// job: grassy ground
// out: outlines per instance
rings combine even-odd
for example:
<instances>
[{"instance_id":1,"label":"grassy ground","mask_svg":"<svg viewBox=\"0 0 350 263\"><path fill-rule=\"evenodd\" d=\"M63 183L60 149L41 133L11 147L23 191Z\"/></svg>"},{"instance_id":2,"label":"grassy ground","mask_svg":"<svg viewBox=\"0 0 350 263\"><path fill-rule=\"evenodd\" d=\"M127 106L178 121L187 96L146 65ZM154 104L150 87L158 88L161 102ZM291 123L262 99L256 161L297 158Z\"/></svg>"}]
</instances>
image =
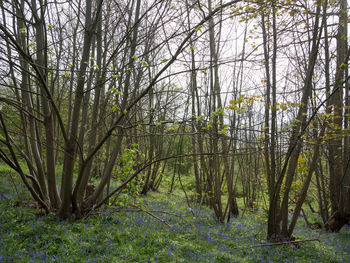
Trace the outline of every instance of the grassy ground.
<instances>
[{"instance_id":1,"label":"grassy ground","mask_svg":"<svg viewBox=\"0 0 350 263\"><path fill-rule=\"evenodd\" d=\"M19 184L17 192L5 184L9 182L8 174L3 171L0 180L0 192L5 194L11 201L0 195L0 262L345 262L350 262L350 228L344 228L338 234L308 229L301 218L294 233L297 240L320 238L321 242L309 242L301 243L299 248L285 246L257 247L266 240L266 218L263 212L253 213L246 211L243 218L235 218L228 224L219 224L208 209L195 207L188 209L183 192L177 191L171 195L163 193L153 193L146 197L135 201L143 210L151 211L151 215L141 211L122 210L113 208L94 214L90 218L74 222L60 221L53 215L41 216L37 210L13 206L14 195L26 196L22 188Z\"/></svg>"},{"instance_id":2,"label":"grassy ground","mask_svg":"<svg viewBox=\"0 0 350 263\"><path fill-rule=\"evenodd\" d=\"M244 218L236 218L231 223L223 225L216 222L210 211L203 209L199 211L194 208L190 210L180 202L171 202L172 197L164 194L153 194L144 200L142 207L168 223L170 227L145 212L120 211L112 208L95 215L87 219L72 223L57 220L53 215L43 216L38 216L37 211L21 207L14 207L3 201L0 202L0 262L350 262L350 228L345 228L337 234L315 231L306 228L301 220L295 233L297 239L321 238L322 242L312 242L302 243L299 249L287 246L269 247L253 247L265 240L265 224L263 216L246 213Z\"/></svg>"}]
</instances>

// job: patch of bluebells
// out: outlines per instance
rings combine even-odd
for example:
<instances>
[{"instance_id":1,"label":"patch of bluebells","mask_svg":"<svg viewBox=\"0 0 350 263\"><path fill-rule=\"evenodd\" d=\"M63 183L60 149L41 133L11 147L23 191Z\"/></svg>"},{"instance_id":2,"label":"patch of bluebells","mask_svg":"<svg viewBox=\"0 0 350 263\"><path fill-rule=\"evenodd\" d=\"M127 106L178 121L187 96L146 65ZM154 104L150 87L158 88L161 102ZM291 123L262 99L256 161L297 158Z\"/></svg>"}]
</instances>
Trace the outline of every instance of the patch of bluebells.
<instances>
[{"instance_id":1,"label":"patch of bluebells","mask_svg":"<svg viewBox=\"0 0 350 263\"><path fill-rule=\"evenodd\" d=\"M71 223L64 221L58 221L52 216L38 217L19 208L6 207L0 202L0 262L75 262L79 261L90 262L142 262L240 262L244 260L248 262L296 262L300 261L313 262L327 262L331 261L350 262L350 228L345 228L338 234L307 230L302 223L298 223L295 235L300 238L310 238L319 237L325 241L319 244L309 243L303 244L301 249L286 247L260 247L252 248L252 245L263 242L265 238L265 226L262 222L258 222L248 215L244 218L232 218L231 222L223 224L218 223L210 210L205 208L179 209L179 205L168 202L145 202L145 209L165 211L178 214L178 216L154 212L158 216L171 224L170 228L154 218L142 212L116 212L111 209L104 211L98 216L94 216L88 219ZM20 246L14 245L21 241ZM191 218L193 212L196 218Z\"/></svg>"}]
</instances>

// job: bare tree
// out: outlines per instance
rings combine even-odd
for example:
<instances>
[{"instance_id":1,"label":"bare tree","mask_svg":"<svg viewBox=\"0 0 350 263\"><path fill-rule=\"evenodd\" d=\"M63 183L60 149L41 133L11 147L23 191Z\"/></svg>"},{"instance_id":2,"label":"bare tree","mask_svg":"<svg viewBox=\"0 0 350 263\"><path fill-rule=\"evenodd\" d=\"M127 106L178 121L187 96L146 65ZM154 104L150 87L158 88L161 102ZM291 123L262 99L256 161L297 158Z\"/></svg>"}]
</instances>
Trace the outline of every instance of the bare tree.
<instances>
[{"instance_id":1,"label":"bare tree","mask_svg":"<svg viewBox=\"0 0 350 263\"><path fill-rule=\"evenodd\" d=\"M124 138L123 134L138 105L154 88L160 78L176 60L197 30L201 26L221 10L240 1L232 1L221 5L204 15L197 24L181 33L174 31L163 39L145 48L147 39L166 27L158 27L159 23L172 23L167 17L181 17L176 9L172 9L169 1L146 3L139 0L128 2L103 1L69 2L60 10L56 1L32 1L1 1L2 19L0 26L2 60L7 64L2 67L1 84L10 92L1 98L1 102L11 106L19 113L21 126L20 132L24 137L19 140L15 137L15 131L9 128L11 120L1 112L1 142L7 150L1 150L0 157L19 174L36 201L45 209L57 213L62 219L85 214L99 204L104 190L111 177L115 162L121 150ZM163 47L175 39L179 41L178 47L173 48L168 60L159 66L147 57L149 52L161 51ZM103 173L97 186L91 195L87 191L88 183L99 159L104 162ZM61 161L63 166L59 194L56 170ZM144 74L152 62L155 70L142 82ZM151 25L154 29L143 31L141 25ZM147 14L152 13L162 16L154 20ZM24 173L22 158L29 170L28 174ZM12 20L13 27L6 24L8 19ZM108 152L111 156L104 156L103 152ZM63 95L68 91L68 96ZM25 146L22 150L22 142Z\"/></svg>"}]
</instances>

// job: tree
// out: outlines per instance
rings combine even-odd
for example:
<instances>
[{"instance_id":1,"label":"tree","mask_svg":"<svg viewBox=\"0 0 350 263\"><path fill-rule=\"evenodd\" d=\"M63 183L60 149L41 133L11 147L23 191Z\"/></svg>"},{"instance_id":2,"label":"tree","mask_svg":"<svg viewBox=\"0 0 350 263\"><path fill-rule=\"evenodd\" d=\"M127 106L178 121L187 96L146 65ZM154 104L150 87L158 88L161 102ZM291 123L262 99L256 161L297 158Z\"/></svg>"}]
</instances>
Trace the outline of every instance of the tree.
<instances>
[{"instance_id":1,"label":"tree","mask_svg":"<svg viewBox=\"0 0 350 263\"><path fill-rule=\"evenodd\" d=\"M101 196L109 180L123 141L122 131L132 111L139 102L150 93L163 74L176 60L190 39L204 23L221 10L238 2L237 0L225 3L206 14L196 25L179 36L180 42L168 60L159 67L155 67L155 71L146 81L141 82L144 70L148 68L147 53L151 47L143 49L141 43L150 36L142 33L141 23L149 23L159 31L161 19L152 21L146 14L153 12L163 14L162 18L176 14L177 10L163 2L155 1L148 6L139 0L123 3L107 1L66 2L67 6L60 9L57 2L35 1L30 2L22 1L1 1L2 19L0 26L3 59L6 63L2 72L2 83L10 92L0 100L13 108L19 115L21 128L14 128L23 135L22 139L15 138L15 133L9 119L1 113L1 143L6 149L0 151L0 157L19 174L35 200L47 211L55 212L62 218L70 218L73 214L78 217L87 213L101 204ZM102 177L92 195L88 196L86 191L94 163L100 154L108 150L112 157L101 158L105 163ZM61 159L63 164L59 194L56 179L56 169ZM161 48L177 36L174 32L164 40L154 44L153 48ZM12 19L13 28L5 25L8 18ZM25 160L29 173L24 172L23 164L21 160ZM68 101L62 96L68 88ZM73 31L72 50L70 44L70 35ZM114 132L119 131L114 143ZM75 181L75 169L79 172ZM68 113L63 112L68 105ZM116 12L110 12L113 7ZM151 30L146 32L156 34ZM10 75L6 74L9 69ZM88 122L90 116L92 121Z\"/></svg>"},{"instance_id":2,"label":"tree","mask_svg":"<svg viewBox=\"0 0 350 263\"><path fill-rule=\"evenodd\" d=\"M298 112L294 122L289 140L288 148L283 166L281 172L279 173L276 181L271 189L270 198L268 220L268 227L267 238L273 240L277 240L281 238L291 238L295 223L293 219L289 228L288 226L288 213L289 195L294 176L302 146L303 141L302 137L308 124L307 117L307 108L312 92L312 79L318 54L321 33L320 20L321 3L319 0L316 4L315 21L311 41L312 41L312 45L303 85L302 96L298 110ZM305 188L301 191L305 192L308 187L314 167L310 167L308 179L304 184ZM297 205L295 212L299 215L300 211L300 207L303 202L305 194L303 193ZM318 149L316 147L314 155L313 162L316 162ZM281 191L281 187L285 179L285 181L282 193ZM281 203L279 200L281 196Z\"/></svg>"},{"instance_id":3,"label":"tree","mask_svg":"<svg viewBox=\"0 0 350 263\"><path fill-rule=\"evenodd\" d=\"M337 43L337 64L335 78L335 82L332 94L329 94L330 106L332 109L332 117L330 121L330 125L328 132L331 137L329 144L329 149L330 185L330 197L332 213L327 227L333 231L339 231L343 225L349 222L350 216L350 196L349 191L350 175L348 166L349 162L348 149L344 148L348 145L343 145L347 140L348 135L346 130L344 130L344 125L348 126L348 118L344 114L344 84L347 83L346 69L348 66L349 56L347 48L347 1L339 1Z\"/></svg>"}]
</instances>

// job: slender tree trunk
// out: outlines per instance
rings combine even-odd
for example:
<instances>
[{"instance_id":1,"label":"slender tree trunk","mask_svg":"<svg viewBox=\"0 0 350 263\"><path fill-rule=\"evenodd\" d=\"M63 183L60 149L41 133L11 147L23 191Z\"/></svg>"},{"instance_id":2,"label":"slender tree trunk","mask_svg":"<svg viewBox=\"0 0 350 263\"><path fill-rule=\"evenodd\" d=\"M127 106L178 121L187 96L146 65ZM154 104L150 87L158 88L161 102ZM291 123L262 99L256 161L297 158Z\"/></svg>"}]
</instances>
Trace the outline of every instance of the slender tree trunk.
<instances>
[{"instance_id":1,"label":"slender tree trunk","mask_svg":"<svg viewBox=\"0 0 350 263\"><path fill-rule=\"evenodd\" d=\"M318 0L312 39L312 48L308 63L307 70L304 82L303 91L300 105L297 116L294 122L293 129L289 140L289 144L285 162L281 172L276 182L272 196L270 196L270 200L268 220L268 228L267 239L278 239L280 234L279 232L280 220L282 220L282 230L281 237L289 237L287 226L288 226L288 208L289 194L293 178L296 170L297 162L301 149L301 145L302 141L301 136L305 133L306 125L307 107L312 91L312 79L317 58L321 31L319 27L321 2ZM281 186L286 172L287 172L282 203L280 209L278 209L278 198L280 194Z\"/></svg>"},{"instance_id":2,"label":"slender tree trunk","mask_svg":"<svg viewBox=\"0 0 350 263\"><path fill-rule=\"evenodd\" d=\"M329 152L331 156L329 160L330 172L330 195L332 214L328 228L334 231L338 231L350 220L350 210L346 210L349 206L349 186L348 184L350 179L347 170L347 160L342 159L345 153L343 143L343 123L344 119L343 112L344 108L343 97L344 96L343 89L345 79L345 70L349 57L347 50L347 37L346 33L347 17L347 0L340 0L339 18L337 40L337 68L333 93L331 99L331 103L334 107L333 112L332 126L330 128L332 136L329 146Z\"/></svg>"},{"instance_id":3,"label":"slender tree trunk","mask_svg":"<svg viewBox=\"0 0 350 263\"><path fill-rule=\"evenodd\" d=\"M62 181L61 185L62 189L62 204L60 208L59 215L62 218L67 218L71 217L71 213L73 177L73 172L75 164L77 146L76 142L78 138L78 133L80 114L81 106L84 95L84 90L85 76L90 53L90 49L93 36L94 29L96 25L96 21L93 22L91 18L92 14L91 9L92 0L87 0L86 3L85 29L83 51L80 66L76 91L73 105L72 119L72 123L68 140L65 146L65 154L62 175ZM96 16L99 17L99 13L101 12L103 0L100 0L97 4ZM77 181L78 187L80 185Z\"/></svg>"}]
</instances>

